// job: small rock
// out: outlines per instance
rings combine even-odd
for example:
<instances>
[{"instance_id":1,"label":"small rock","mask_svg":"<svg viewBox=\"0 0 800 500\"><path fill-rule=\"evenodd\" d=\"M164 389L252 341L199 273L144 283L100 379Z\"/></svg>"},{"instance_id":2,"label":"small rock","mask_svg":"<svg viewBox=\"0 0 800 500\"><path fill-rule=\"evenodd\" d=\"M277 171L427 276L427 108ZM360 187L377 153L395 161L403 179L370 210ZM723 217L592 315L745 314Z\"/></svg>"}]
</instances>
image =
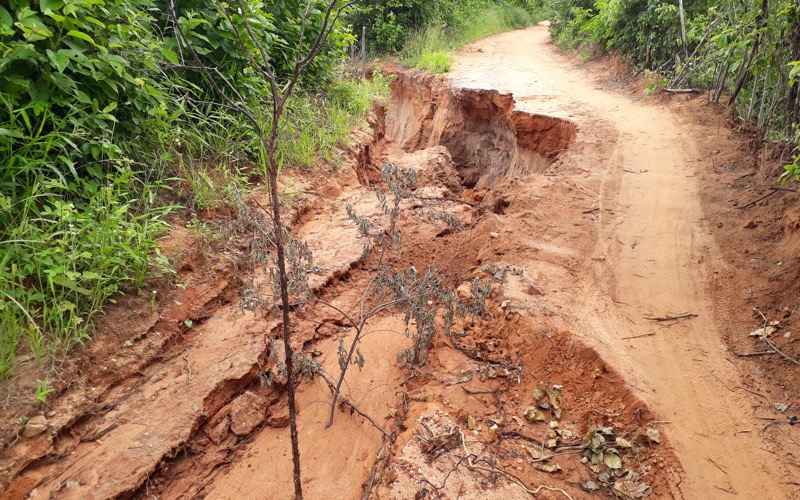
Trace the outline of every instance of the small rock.
<instances>
[{"instance_id":1,"label":"small rock","mask_svg":"<svg viewBox=\"0 0 800 500\"><path fill-rule=\"evenodd\" d=\"M282 340L276 340L271 345L271 357L275 362L270 371L272 378L272 385L278 387L284 387L288 381L288 372L285 363L285 345ZM276 350L272 353L272 349Z\"/></svg>"},{"instance_id":2,"label":"small rock","mask_svg":"<svg viewBox=\"0 0 800 500\"><path fill-rule=\"evenodd\" d=\"M231 422L230 428L233 433L238 436L244 436L248 435L264 421L265 415L265 403L262 398L249 391L236 399L232 404L232 409L230 415Z\"/></svg>"},{"instance_id":3,"label":"small rock","mask_svg":"<svg viewBox=\"0 0 800 500\"><path fill-rule=\"evenodd\" d=\"M508 306L510 304L510 300L504 300L500 305L500 309L503 310L505 310Z\"/></svg>"},{"instance_id":4,"label":"small rock","mask_svg":"<svg viewBox=\"0 0 800 500\"><path fill-rule=\"evenodd\" d=\"M756 228L757 226L756 222L752 220L751 220L743 227L749 229Z\"/></svg>"},{"instance_id":5,"label":"small rock","mask_svg":"<svg viewBox=\"0 0 800 500\"><path fill-rule=\"evenodd\" d=\"M267 418L266 422L270 427L279 428L283 428L289 426L289 418L288 407L285 405L281 405L277 406L273 406L270 414Z\"/></svg>"},{"instance_id":6,"label":"small rock","mask_svg":"<svg viewBox=\"0 0 800 500\"><path fill-rule=\"evenodd\" d=\"M227 435L230 424L230 420L228 416L225 416L217 425L212 428L205 430L206 434L209 438L215 445L219 445L223 441Z\"/></svg>"},{"instance_id":7,"label":"small rock","mask_svg":"<svg viewBox=\"0 0 800 500\"><path fill-rule=\"evenodd\" d=\"M52 418L56 416L57 412L53 410L47 412L46 417L48 418Z\"/></svg>"},{"instance_id":8,"label":"small rock","mask_svg":"<svg viewBox=\"0 0 800 500\"><path fill-rule=\"evenodd\" d=\"M460 299L465 299L471 297L472 293L472 284L469 282L464 282L457 287L457 294Z\"/></svg>"},{"instance_id":9,"label":"small rock","mask_svg":"<svg viewBox=\"0 0 800 500\"><path fill-rule=\"evenodd\" d=\"M720 221L717 225L718 228L722 228L724 224L721 222Z\"/></svg>"},{"instance_id":10,"label":"small rock","mask_svg":"<svg viewBox=\"0 0 800 500\"><path fill-rule=\"evenodd\" d=\"M124 347L131 347L133 346L133 342L130 340L126 340L123 344Z\"/></svg>"},{"instance_id":11,"label":"small rock","mask_svg":"<svg viewBox=\"0 0 800 500\"><path fill-rule=\"evenodd\" d=\"M28 420L25 426L22 430L21 435L25 438L31 438L39 435L43 433L47 430L48 424L46 417L43 415L36 415Z\"/></svg>"},{"instance_id":12,"label":"small rock","mask_svg":"<svg viewBox=\"0 0 800 500\"><path fill-rule=\"evenodd\" d=\"M489 236L492 238L496 239L500 237L499 233L495 232L490 232Z\"/></svg>"},{"instance_id":13,"label":"small rock","mask_svg":"<svg viewBox=\"0 0 800 500\"><path fill-rule=\"evenodd\" d=\"M782 336L785 338L790 338L791 336L791 332L787 332Z\"/></svg>"},{"instance_id":14,"label":"small rock","mask_svg":"<svg viewBox=\"0 0 800 500\"><path fill-rule=\"evenodd\" d=\"M533 285L529 285L527 289L526 288L526 292L528 295L537 296L541 296L545 295L544 291L541 289Z\"/></svg>"}]
</instances>

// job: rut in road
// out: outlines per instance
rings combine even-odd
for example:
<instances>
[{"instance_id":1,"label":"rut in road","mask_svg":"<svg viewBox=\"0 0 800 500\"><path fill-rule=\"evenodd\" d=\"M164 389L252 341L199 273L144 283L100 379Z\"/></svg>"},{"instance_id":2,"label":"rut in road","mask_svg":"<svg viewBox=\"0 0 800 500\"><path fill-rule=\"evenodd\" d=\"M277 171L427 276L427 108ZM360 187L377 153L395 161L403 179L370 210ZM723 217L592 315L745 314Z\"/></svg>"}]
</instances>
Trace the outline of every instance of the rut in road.
<instances>
[{"instance_id":1,"label":"rut in road","mask_svg":"<svg viewBox=\"0 0 800 500\"><path fill-rule=\"evenodd\" d=\"M595 204L588 208L595 217L597 240L580 249L585 257L579 273L582 284L566 303L576 315L571 329L599 352L667 423L664 428L686 472L679 489L686 498L716 498L729 493L749 497L786 498L792 495L784 487L783 467L759 433L764 424L751 415L751 396L740 388L736 366L726 358L721 333L734 326L727 321L723 264L704 220L699 182L694 174L705 151L699 151L696 139L709 131L687 122L669 110L592 84L596 76L568 61L550 42L546 27L540 26L504 34L474 44L459 57L453 69L453 82L456 87L493 89L513 93L520 109L569 118L579 125L576 151L567 161L585 165L587 174L597 178ZM698 314L668 328L643 318L688 312ZM711 289L721 290L713 299Z\"/></svg>"}]
</instances>

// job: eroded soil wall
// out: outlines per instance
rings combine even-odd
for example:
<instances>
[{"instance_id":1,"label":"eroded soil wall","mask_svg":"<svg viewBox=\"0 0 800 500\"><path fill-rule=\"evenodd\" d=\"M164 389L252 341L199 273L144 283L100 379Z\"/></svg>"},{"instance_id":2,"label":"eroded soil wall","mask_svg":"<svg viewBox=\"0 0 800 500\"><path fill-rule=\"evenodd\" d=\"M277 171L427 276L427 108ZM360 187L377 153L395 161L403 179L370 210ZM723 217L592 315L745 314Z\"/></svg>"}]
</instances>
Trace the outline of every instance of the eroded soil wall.
<instances>
[{"instance_id":1,"label":"eroded soil wall","mask_svg":"<svg viewBox=\"0 0 800 500\"><path fill-rule=\"evenodd\" d=\"M439 75L430 75L399 73L392 83L393 97L385 117L385 138L407 152L411 152L439 145L447 147L459 172L465 187L493 187L506 175L522 175L545 170L575 139L577 128L573 122L555 117L528 113L516 110L513 95L490 90L453 89L448 80Z\"/></svg>"}]
</instances>

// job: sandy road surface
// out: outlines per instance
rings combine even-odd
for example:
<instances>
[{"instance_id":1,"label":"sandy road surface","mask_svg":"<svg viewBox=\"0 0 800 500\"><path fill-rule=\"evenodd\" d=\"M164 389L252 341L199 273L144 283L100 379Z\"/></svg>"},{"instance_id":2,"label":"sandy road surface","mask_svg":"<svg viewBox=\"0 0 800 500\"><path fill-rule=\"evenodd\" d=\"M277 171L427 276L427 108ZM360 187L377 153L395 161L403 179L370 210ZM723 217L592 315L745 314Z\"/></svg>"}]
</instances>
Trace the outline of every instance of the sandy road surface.
<instances>
[{"instance_id":1,"label":"sandy road surface","mask_svg":"<svg viewBox=\"0 0 800 500\"><path fill-rule=\"evenodd\" d=\"M702 195L695 173L705 152L698 150L696 140L705 130L662 107L600 87L593 81L599 76L576 64L555 49L544 25L501 35L474 44L457 58L453 71L454 87L490 88L513 93L519 109L570 118L579 124L576 161L588 166L599 179L595 203L598 238L580 270L582 285L569 304L577 318L571 328L621 372L632 387L668 423L663 427L686 471L679 489L685 498L789 498L782 467L759 432L765 423L752 416L751 396L739 387L737 367L726 358L721 333L728 328L724 287L713 282L725 269L703 217ZM693 312L698 316L667 327L643 318ZM579 147L589 139L603 148Z\"/></svg>"}]
</instances>

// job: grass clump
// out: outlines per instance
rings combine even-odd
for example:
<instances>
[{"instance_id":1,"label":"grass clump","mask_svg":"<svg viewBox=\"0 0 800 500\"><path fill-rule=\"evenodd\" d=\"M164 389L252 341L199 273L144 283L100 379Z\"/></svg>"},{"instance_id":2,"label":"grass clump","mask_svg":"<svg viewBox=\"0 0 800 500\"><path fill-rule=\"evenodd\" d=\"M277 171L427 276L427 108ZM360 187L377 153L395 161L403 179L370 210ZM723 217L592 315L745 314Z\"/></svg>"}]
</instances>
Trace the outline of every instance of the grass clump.
<instances>
[{"instance_id":1,"label":"grass clump","mask_svg":"<svg viewBox=\"0 0 800 500\"><path fill-rule=\"evenodd\" d=\"M27 196L10 204L8 197L0 196L0 287L0 378L14 369L18 349L24 346L39 361L88 339L92 318L109 298L127 286L141 286L152 264L165 265L155 252L156 236L166 227L161 218L165 210L136 210L143 200L134 198L129 184L135 182L131 169L97 179L86 179L65 185L52 181L45 184L34 184ZM152 192L150 187L137 191L146 197Z\"/></svg>"},{"instance_id":2,"label":"grass clump","mask_svg":"<svg viewBox=\"0 0 800 500\"><path fill-rule=\"evenodd\" d=\"M432 51L425 49L421 55L418 66L427 71L433 73L441 73L448 72L454 61L454 56L451 52L441 51Z\"/></svg>"},{"instance_id":3,"label":"grass clump","mask_svg":"<svg viewBox=\"0 0 800 500\"><path fill-rule=\"evenodd\" d=\"M530 13L521 7L504 3L486 0L453 4L451 8L440 11L438 17L409 36L401 52L401 59L407 66L424 69L434 73L448 72L454 61L453 52L460 47L484 37L515 29L519 29L532 25L537 19Z\"/></svg>"}]
</instances>

